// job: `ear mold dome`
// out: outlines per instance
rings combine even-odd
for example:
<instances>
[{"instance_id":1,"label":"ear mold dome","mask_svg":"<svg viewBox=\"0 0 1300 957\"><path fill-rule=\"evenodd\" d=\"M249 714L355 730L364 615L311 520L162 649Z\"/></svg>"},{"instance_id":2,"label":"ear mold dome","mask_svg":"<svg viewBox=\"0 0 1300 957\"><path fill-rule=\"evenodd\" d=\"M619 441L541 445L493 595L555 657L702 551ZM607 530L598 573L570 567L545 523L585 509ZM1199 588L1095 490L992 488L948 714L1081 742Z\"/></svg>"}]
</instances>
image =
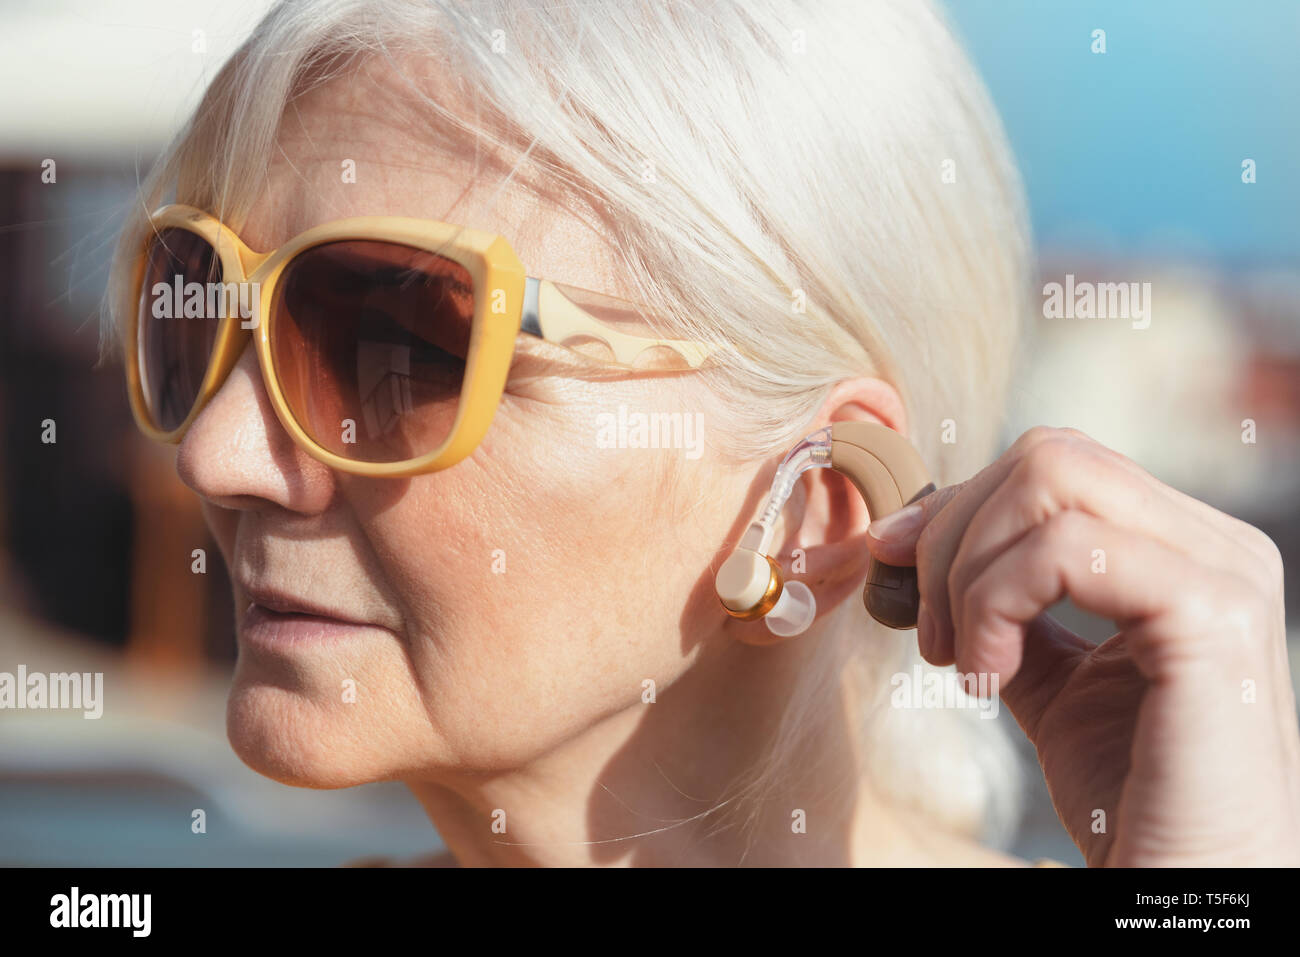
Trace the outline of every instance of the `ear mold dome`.
<instances>
[{"instance_id":1,"label":"ear mold dome","mask_svg":"<svg viewBox=\"0 0 1300 957\"><path fill-rule=\"evenodd\" d=\"M764 618L770 632L781 637L790 637L800 634L810 626L816 615L816 603L812 590L801 581L792 581L785 584L780 597L773 608Z\"/></svg>"},{"instance_id":2,"label":"ear mold dome","mask_svg":"<svg viewBox=\"0 0 1300 957\"><path fill-rule=\"evenodd\" d=\"M784 582L779 565L768 555L777 519L799 476L812 467L830 467L846 475L862 495L872 521L889 514L935 490L917 452L902 436L881 424L862 422L839 422L808 437L787 455L778 468L769 498L759 518L749 527L736 551L724 562L716 577L715 588L726 613L741 620L765 619L772 633L786 638L804 632L816 616L816 603L812 592L803 582ZM863 595L864 606L874 619L896 630L915 627L919 601L915 569L887 565L872 558Z\"/></svg>"}]
</instances>

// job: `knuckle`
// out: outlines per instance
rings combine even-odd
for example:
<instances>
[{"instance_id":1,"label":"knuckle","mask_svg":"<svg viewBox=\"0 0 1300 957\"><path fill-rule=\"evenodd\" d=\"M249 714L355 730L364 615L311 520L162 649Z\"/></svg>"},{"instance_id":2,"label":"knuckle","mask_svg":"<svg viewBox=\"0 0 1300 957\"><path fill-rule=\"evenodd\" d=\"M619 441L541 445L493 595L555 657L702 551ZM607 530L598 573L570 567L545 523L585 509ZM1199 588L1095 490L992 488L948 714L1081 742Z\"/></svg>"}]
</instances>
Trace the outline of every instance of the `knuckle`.
<instances>
[{"instance_id":1,"label":"knuckle","mask_svg":"<svg viewBox=\"0 0 1300 957\"><path fill-rule=\"evenodd\" d=\"M1121 502L1134 514L1140 514L1154 502L1155 494L1149 483L1140 480L1123 457L1093 442L1083 443L1074 438L1059 436L1039 444L1024 455L1011 472L1009 478L1026 521L1037 524L1080 501L1092 499L1103 489L1105 500Z\"/></svg>"},{"instance_id":2,"label":"knuckle","mask_svg":"<svg viewBox=\"0 0 1300 957\"><path fill-rule=\"evenodd\" d=\"M1060 430L1049 426L1037 425L1025 431L1016 441L1012 448L1019 452L1026 452L1044 442L1060 436Z\"/></svg>"},{"instance_id":3,"label":"knuckle","mask_svg":"<svg viewBox=\"0 0 1300 957\"><path fill-rule=\"evenodd\" d=\"M1074 440L1057 436L1040 442L1027 451L1014 468L1016 482L1026 491L1036 491L1054 488L1060 485L1078 459L1076 446Z\"/></svg>"},{"instance_id":4,"label":"knuckle","mask_svg":"<svg viewBox=\"0 0 1300 957\"><path fill-rule=\"evenodd\" d=\"M1253 526L1248 526L1250 531L1247 537L1251 547L1260 560L1263 580L1271 589L1281 590L1284 577L1284 566L1282 554L1277 544L1270 536Z\"/></svg>"},{"instance_id":5,"label":"knuckle","mask_svg":"<svg viewBox=\"0 0 1300 957\"><path fill-rule=\"evenodd\" d=\"M1271 537L1258 528L1228 515L1229 521L1228 532L1250 557L1251 570L1247 580L1269 600L1281 594L1284 588L1284 563L1280 549ZM1240 569L1244 574L1247 569Z\"/></svg>"},{"instance_id":6,"label":"knuckle","mask_svg":"<svg viewBox=\"0 0 1300 957\"><path fill-rule=\"evenodd\" d=\"M1071 427L1063 427L1057 430L1060 434L1075 440L1085 442L1091 444L1099 444L1089 435L1078 429Z\"/></svg>"}]
</instances>

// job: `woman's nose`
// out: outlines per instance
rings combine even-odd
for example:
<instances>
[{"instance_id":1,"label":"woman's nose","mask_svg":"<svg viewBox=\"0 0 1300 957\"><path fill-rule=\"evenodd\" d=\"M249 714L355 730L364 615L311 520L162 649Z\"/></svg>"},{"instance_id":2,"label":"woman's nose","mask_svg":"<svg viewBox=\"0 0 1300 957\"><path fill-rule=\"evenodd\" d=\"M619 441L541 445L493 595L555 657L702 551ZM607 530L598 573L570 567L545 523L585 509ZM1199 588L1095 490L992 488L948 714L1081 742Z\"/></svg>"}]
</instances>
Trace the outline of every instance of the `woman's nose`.
<instances>
[{"instance_id":1,"label":"woman's nose","mask_svg":"<svg viewBox=\"0 0 1300 957\"><path fill-rule=\"evenodd\" d=\"M327 508L337 488L333 471L301 450L281 426L264 387L255 349L250 339L240 359L216 393L193 422L180 445L177 458L177 473L184 483L212 504L233 509L257 509L271 503L296 512L314 514Z\"/></svg>"}]
</instances>

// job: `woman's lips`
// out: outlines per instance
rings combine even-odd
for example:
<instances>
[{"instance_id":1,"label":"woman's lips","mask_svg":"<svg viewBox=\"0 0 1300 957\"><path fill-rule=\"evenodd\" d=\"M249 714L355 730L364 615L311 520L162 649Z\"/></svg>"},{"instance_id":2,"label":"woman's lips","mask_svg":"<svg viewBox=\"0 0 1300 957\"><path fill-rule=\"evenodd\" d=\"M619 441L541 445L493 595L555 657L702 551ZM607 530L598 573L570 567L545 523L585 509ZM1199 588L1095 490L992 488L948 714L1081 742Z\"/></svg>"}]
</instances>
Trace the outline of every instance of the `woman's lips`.
<instances>
[{"instance_id":1,"label":"woman's lips","mask_svg":"<svg viewBox=\"0 0 1300 957\"><path fill-rule=\"evenodd\" d=\"M250 601L240 620L239 633L241 639L255 645L278 648L308 642L335 641L355 636L364 631L378 629L375 625L342 618L306 603L276 593L245 589Z\"/></svg>"},{"instance_id":2,"label":"woman's lips","mask_svg":"<svg viewBox=\"0 0 1300 957\"><path fill-rule=\"evenodd\" d=\"M242 616L239 632L242 639L256 645L279 647L306 642L339 640L353 636L372 627L328 617L309 614L278 612L256 603L251 603Z\"/></svg>"}]
</instances>

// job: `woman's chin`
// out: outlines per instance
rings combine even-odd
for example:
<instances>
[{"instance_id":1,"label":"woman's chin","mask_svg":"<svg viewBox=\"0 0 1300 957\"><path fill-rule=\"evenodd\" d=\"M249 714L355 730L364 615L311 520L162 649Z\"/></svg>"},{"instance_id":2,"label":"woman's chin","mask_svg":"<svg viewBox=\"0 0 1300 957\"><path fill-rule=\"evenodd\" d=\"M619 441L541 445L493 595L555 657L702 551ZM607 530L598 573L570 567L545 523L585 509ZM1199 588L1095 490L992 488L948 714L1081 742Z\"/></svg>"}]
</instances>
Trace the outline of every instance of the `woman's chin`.
<instances>
[{"instance_id":1,"label":"woman's chin","mask_svg":"<svg viewBox=\"0 0 1300 957\"><path fill-rule=\"evenodd\" d=\"M381 763L380 756L369 751L362 735L358 735L354 715L343 706L325 707L298 693L273 685L236 682L227 702L227 735L234 752L252 770L286 785L322 789L344 788L383 779L390 770Z\"/></svg>"}]
</instances>

